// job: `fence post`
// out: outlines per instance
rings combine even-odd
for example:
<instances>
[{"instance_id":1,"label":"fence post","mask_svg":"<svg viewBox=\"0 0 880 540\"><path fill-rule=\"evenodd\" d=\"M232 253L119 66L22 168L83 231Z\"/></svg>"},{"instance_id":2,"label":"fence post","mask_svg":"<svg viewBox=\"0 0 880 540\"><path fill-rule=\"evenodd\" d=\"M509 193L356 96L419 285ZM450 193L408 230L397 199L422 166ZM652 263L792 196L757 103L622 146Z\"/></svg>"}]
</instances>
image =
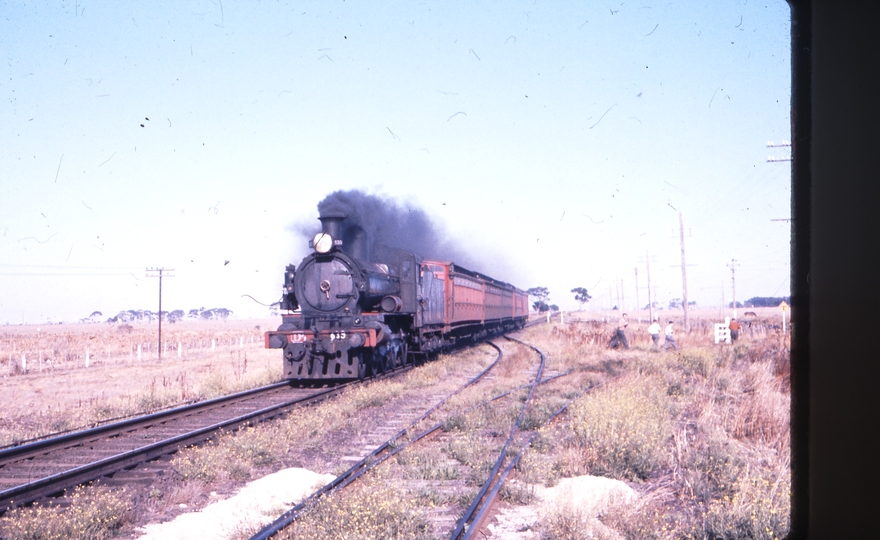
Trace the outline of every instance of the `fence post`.
<instances>
[{"instance_id":1,"label":"fence post","mask_svg":"<svg viewBox=\"0 0 880 540\"><path fill-rule=\"evenodd\" d=\"M27 373L27 364L26 353L23 352L21 361L22 373Z\"/></svg>"},{"instance_id":2,"label":"fence post","mask_svg":"<svg viewBox=\"0 0 880 540\"><path fill-rule=\"evenodd\" d=\"M90 363L90 353L89 348L87 348L85 358L85 367L88 368Z\"/></svg>"}]
</instances>

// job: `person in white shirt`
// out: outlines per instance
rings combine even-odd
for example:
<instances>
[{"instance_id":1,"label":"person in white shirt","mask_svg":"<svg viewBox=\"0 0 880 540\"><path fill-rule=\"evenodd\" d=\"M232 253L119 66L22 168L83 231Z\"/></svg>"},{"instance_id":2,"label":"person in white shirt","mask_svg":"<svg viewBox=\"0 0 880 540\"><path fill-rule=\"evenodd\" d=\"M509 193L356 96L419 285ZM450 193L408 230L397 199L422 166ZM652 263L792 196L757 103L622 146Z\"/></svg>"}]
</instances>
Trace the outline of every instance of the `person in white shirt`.
<instances>
[{"instance_id":1,"label":"person in white shirt","mask_svg":"<svg viewBox=\"0 0 880 540\"><path fill-rule=\"evenodd\" d=\"M669 320L667 326L665 330L665 341L661 349L665 351L670 345L677 351L680 349L673 335L673 321Z\"/></svg>"},{"instance_id":2,"label":"person in white shirt","mask_svg":"<svg viewBox=\"0 0 880 540\"><path fill-rule=\"evenodd\" d=\"M653 348L659 348L659 340L661 327L656 317L648 328L648 332L651 336L653 343Z\"/></svg>"}]
</instances>

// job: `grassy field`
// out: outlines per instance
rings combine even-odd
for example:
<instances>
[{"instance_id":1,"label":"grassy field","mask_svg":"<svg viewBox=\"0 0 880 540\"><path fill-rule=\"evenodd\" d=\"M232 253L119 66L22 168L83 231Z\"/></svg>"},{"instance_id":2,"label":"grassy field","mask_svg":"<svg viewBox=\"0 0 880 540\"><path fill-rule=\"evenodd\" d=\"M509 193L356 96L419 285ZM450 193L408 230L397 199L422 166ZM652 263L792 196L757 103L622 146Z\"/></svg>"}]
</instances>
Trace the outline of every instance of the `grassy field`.
<instances>
[{"instance_id":1,"label":"grassy field","mask_svg":"<svg viewBox=\"0 0 880 540\"><path fill-rule=\"evenodd\" d=\"M790 334L781 335L779 309L761 312L736 344L714 344L712 328L718 317L692 317L692 332L677 331L680 353L654 351L644 323L633 322L627 331L631 349L606 349L613 326L596 313L566 314L565 324L557 320L525 330L522 338L548 353L548 369L572 374L549 385L527 417L526 429L541 429L502 496L508 508L536 508L535 490L553 486L569 476L596 475L623 481L638 493L637 500L608 505L598 516L588 516L570 506L539 508L529 531L535 539L614 537L610 529L627 538L781 538L788 531L790 510ZM144 497L120 490L82 490L67 511L43 507L13 512L0 522L4 534L11 538L52 538L55 531L98 530L95 539L130 534L138 515L166 512L215 490L228 493L248 480L286 466L304 466L320 472L341 472L332 450L405 402L411 393L440 394L466 363L483 364L488 356L476 350L445 355L396 381L381 381L347 392L340 399L320 404L308 415L295 415L276 424L225 435L206 446L180 451L172 461L174 473ZM487 461L495 458L479 450L496 447L520 395L468 415L448 418L446 444L422 447L381 468L360 487L322 502L291 535L311 531L319 537L358 538L438 538L429 518L441 506L466 506ZM241 321L235 327L216 322L183 331L225 335L232 345L200 358L107 363L104 376L95 372L97 366L6 376L3 388L46 410L56 410L54 390L82 373L82 390L63 398L69 407L87 395L95 403L126 403L126 395L149 396L166 387L173 400L183 398L182 385L171 377L186 373L187 384L205 394L219 377L228 388L280 373L278 353L239 344L258 323ZM499 379L519 380L530 362L528 354L516 354L498 370ZM540 428L549 413L600 381L604 384L577 400L556 423ZM466 488L455 498L430 484L455 481ZM483 398L497 389L475 390L458 398L466 404ZM37 383L47 385L54 376L56 385L35 393ZM110 374L120 382L107 386ZM112 517L100 509L113 507ZM616 321L617 311L604 316Z\"/></svg>"},{"instance_id":2,"label":"grassy field","mask_svg":"<svg viewBox=\"0 0 880 540\"><path fill-rule=\"evenodd\" d=\"M49 433L82 427L117 417L151 411L177 404L213 397L279 380L282 366L277 352L263 348L262 332L281 323L279 318L260 320L191 321L163 325L163 359L158 358L158 324L111 325L93 324L0 327L0 391L4 396L4 413L0 421L0 446Z\"/></svg>"}]
</instances>

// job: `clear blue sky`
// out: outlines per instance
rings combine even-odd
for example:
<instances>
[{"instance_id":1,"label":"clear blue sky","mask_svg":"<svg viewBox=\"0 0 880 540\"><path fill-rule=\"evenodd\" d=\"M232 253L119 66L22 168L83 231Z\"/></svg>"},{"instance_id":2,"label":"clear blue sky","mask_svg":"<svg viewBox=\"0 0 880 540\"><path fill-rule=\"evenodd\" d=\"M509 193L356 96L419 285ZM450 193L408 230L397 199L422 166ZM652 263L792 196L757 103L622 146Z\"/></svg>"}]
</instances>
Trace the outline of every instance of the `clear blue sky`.
<instances>
[{"instance_id":1,"label":"clear blue sky","mask_svg":"<svg viewBox=\"0 0 880 540\"><path fill-rule=\"evenodd\" d=\"M118 3L80 1L0 2L0 323L72 321L100 310L107 317L125 309L157 309L158 280L144 277L147 266L176 269L163 284L163 310L226 307L240 316L264 316L268 310L241 295L249 294L267 303L278 300L284 264L297 263L308 250L296 227L317 217L316 204L333 190L358 188L426 211L451 240L464 246L486 265L477 269L523 288L549 286L554 304L575 308L571 287L587 286L597 307L616 300L616 282L623 278L625 309L635 308L635 268L639 269L641 304L647 303L644 256L651 255L651 279L661 302L681 296L679 210L685 223L689 298L704 307L731 300L731 260L736 258L736 298L789 295L790 224L772 219L790 218L790 163L767 163L768 155L788 157L788 149L766 149L766 142L790 140L790 24L785 1L682 2L242 2L224 1Z\"/></svg>"}]
</instances>

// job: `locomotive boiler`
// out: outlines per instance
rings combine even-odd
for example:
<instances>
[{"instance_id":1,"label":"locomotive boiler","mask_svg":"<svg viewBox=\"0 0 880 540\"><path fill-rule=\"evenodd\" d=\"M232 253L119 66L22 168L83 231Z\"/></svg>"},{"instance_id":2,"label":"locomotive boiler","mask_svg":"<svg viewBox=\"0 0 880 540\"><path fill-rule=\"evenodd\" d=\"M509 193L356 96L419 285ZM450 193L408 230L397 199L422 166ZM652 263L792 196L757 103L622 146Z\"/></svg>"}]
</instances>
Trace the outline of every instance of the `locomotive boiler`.
<instances>
[{"instance_id":1,"label":"locomotive boiler","mask_svg":"<svg viewBox=\"0 0 880 540\"><path fill-rule=\"evenodd\" d=\"M284 378L294 380L363 378L388 371L430 356L440 350L462 342L476 340L524 326L528 315L528 295L511 285L465 269L451 262L424 260L409 251L384 248L377 254L371 253L366 231L356 224L347 223L345 214L328 212L319 217L323 227L308 244L312 251L298 266L288 265L285 271L281 303L282 323L277 330L265 333L265 347L283 350Z\"/></svg>"}]
</instances>

